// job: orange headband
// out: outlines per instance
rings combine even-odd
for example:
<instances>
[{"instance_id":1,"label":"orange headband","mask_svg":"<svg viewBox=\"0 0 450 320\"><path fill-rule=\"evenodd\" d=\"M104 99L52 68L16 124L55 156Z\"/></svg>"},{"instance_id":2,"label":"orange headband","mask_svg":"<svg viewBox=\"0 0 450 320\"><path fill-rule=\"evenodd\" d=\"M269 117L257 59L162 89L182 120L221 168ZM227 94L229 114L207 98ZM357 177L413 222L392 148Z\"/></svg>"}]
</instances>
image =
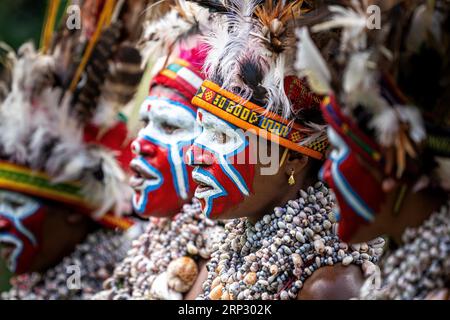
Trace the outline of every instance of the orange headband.
<instances>
[{"instance_id":1,"label":"orange headband","mask_svg":"<svg viewBox=\"0 0 450 320\"><path fill-rule=\"evenodd\" d=\"M323 159L328 143L326 139L321 139L312 142L306 145L300 145L299 142L303 140L307 136L306 132L308 129L294 123L291 123L285 119L251 102L245 101L240 97L222 88L213 82L205 80L192 101L192 104L205 110L224 120L245 130L254 130L255 133L262 137L277 143L289 149L319 160Z\"/></svg>"}]
</instances>

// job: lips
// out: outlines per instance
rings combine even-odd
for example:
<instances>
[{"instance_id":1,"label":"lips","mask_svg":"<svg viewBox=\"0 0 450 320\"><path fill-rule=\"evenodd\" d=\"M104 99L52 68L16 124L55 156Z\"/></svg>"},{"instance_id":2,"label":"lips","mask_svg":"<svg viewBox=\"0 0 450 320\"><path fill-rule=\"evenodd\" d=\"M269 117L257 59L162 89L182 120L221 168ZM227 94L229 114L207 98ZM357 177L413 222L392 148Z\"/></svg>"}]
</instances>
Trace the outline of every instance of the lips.
<instances>
[{"instance_id":1,"label":"lips","mask_svg":"<svg viewBox=\"0 0 450 320\"><path fill-rule=\"evenodd\" d=\"M156 185L161 182L161 178L156 172L152 172L140 159L133 159L130 165L130 167L134 174L130 179L130 183L131 187L135 190L142 190L145 186L152 185Z\"/></svg>"},{"instance_id":2,"label":"lips","mask_svg":"<svg viewBox=\"0 0 450 320\"><path fill-rule=\"evenodd\" d=\"M192 174L192 177L197 186L195 193L195 197L199 199L203 199L206 198L217 191L217 187L211 178L201 173L196 170L194 170Z\"/></svg>"},{"instance_id":3,"label":"lips","mask_svg":"<svg viewBox=\"0 0 450 320\"><path fill-rule=\"evenodd\" d=\"M0 239L0 258L6 262L7 262L8 266L9 269L14 272L16 271L17 263L16 259L23 247L22 243L18 241L20 240L16 240L11 237L3 235Z\"/></svg>"},{"instance_id":4,"label":"lips","mask_svg":"<svg viewBox=\"0 0 450 320\"><path fill-rule=\"evenodd\" d=\"M1 241L0 244L0 258L5 261L9 261L16 247L15 245L10 243Z\"/></svg>"}]
</instances>

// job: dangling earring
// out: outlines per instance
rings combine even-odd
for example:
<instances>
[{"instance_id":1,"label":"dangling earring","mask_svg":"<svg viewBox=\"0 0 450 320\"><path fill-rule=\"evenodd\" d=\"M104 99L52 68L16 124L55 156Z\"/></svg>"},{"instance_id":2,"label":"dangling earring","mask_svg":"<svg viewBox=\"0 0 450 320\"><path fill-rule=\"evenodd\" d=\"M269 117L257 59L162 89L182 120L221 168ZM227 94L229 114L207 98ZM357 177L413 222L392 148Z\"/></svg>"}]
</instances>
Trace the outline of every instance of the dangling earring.
<instances>
[{"instance_id":1,"label":"dangling earring","mask_svg":"<svg viewBox=\"0 0 450 320\"><path fill-rule=\"evenodd\" d=\"M393 216L398 216L398 214L399 214L405 199L406 195L407 195L408 187L406 184L403 184L400 188L399 192L398 192L396 200L394 204L393 212Z\"/></svg>"},{"instance_id":2,"label":"dangling earring","mask_svg":"<svg viewBox=\"0 0 450 320\"><path fill-rule=\"evenodd\" d=\"M295 171L293 168L291 171L291 174L288 180L289 187L290 186L296 185L295 184L296 182L294 177Z\"/></svg>"}]
</instances>

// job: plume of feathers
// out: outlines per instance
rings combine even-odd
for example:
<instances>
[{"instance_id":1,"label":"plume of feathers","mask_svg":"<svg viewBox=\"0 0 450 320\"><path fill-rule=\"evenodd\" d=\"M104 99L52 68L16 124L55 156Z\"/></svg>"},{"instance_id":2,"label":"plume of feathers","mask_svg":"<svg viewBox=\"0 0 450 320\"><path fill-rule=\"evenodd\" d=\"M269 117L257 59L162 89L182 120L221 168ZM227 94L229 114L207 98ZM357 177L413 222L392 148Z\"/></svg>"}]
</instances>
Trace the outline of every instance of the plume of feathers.
<instances>
[{"instance_id":1,"label":"plume of feathers","mask_svg":"<svg viewBox=\"0 0 450 320\"><path fill-rule=\"evenodd\" d=\"M146 6L148 1L138 1L123 0L117 2L111 25L102 31L102 35L94 48L93 53L89 58L84 74L74 95L67 87L75 73L90 37L89 28L73 31L63 27L56 33L50 50L45 53L37 52L31 44L24 44L13 59L7 60L8 64L1 64L8 67L0 69L0 82L6 84L7 90L5 99L0 105L0 158L29 168L47 173L57 183L80 181L82 185L82 193L88 204L95 208L93 215L96 219L112 209L119 213L130 212L129 202L131 191L124 172L116 159L118 154L101 144L85 143L85 126L92 123L103 128L104 133L116 123L117 111L131 100L142 75L140 53L136 47L142 28L138 28L144 17L140 11ZM87 0L78 2L82 7L82 14L88 25L95 26L97 22L96 14L89 13L88 9L95 9L101 2ZM14 62L9 68L9 60Z\"/></svg>"},{"instance_id":2,"label":"plume of feathers","mask_svg":"<svg viewBox=\"0 0 450 320\"><path fill-rule=\"evenodd\" d=\"M360 123L361 127L374 136L379 145L385 150L386 160L385 168L386 174L402 178L406 172L408 164L418 158L426 141L425 121L434 126L450 123L450 114L448 108L450 83L449 68L450 43L449 38L450 4L447 0L430 1L416 0L399 2L380 11L382 22L380 28L368 28L370 15L374 13L368 0L352 0L340 5L332 5L328 7L329 14L319 23L309 28L314 34L329 33L333 30L338 30L341 38L339 47L334 54L334 58L325 60L323 57L329 48L323 45L318 47L305 28L298 31L297 71L300 76L306 76L312 88L319 93L334 93L340 102L343 111L356 121L369 118L369 123ZM436 171L440 172L439 176L448 181L442 174L449 171L442 168L444 161L437 161ZM366 116L361 118L361 109Z\"/></svg>"},{"instance_id":3,"label":"plume of feathers","mask_svg":"<svg viewBox=\"0 0 450 320\"><path fill-rule=\"evenodd\" d=\"M159 19L146 21L145 23L143 35L139 43L139 47L143 56L143 64L161 57L168 57L177 43L184 42L189 46L189 37L197 33L206 35L213 22L207 9L201 7L194 3L187 2L183 0L177 0L169 12Z\"/></svg>"},{"instance_id":4,"label":"plume of feathers","mask_svg":"<svg viewBox=\"0 0 450 320\"><path fill-rule=\"evenodd\" d=\"M302 19L303 15L313 8L309 2L305 1L264 1L244 1L230 0L222 3L227 7L226 20L214 28L207 39L209 50L204 69L208 78L241 97L243 101L249 100L263 106L267 112L274 112L289 120L296 120L296 114L285 91L285 77L295 74L294 66L295 56L295 27L297 22ZM325 136L325 128L312 125L305 133L310 136ZM299 143L309 143L307 140Z\"/></svg>"},{"instance_id":5,"label":"plume of feathers","mask_svg":"<svg viewBox=\"0 0 450 320\"><path fill-rule=\"evenodd\" d=\"M14 63L16 58L13 49L3 43L0 43L0 104L4 100L11 87L12 77L12 71Z\"/></svg>"},{"instance_id":6,"label":"plume of feathers","mask_svg":"<svg viewBox=\"0 0 450 320\"><path fill-rule=\"evenodd\" d=\"M71 115L70 104L70 96L66 95L61 99L62 92L60 88L50 86L42 87L40 79L45 77L54 64L52 57L39 54L32 50L32 45L27 45L20 50L22 55L15 64L12 89L0 109L0 130L1 158L44 172L53 178L54 183L81 181L83 186L82 193L91 205L96 208L96 217L100 217L113 207L119 210L125 209L129 199L130 191L125 174L118 164L112 151L102 147L89 145L84 142L83 133L76 118ZM39 84L36 88L30 84Z\"/></svg>"}]
</instances>

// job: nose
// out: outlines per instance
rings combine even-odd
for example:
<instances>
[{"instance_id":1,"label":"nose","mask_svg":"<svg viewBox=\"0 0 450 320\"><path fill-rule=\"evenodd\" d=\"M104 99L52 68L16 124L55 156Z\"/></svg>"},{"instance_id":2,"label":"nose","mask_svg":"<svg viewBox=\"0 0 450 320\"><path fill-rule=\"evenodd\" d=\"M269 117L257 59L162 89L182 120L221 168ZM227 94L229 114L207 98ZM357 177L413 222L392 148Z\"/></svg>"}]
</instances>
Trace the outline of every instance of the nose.
<instances>
[{"instance_id":1,"label":"nose","mask_svg":"<svg viewBox=\"0 0 450 320\"><path fill-rule=\"evenodd\" d=\"M136 155L151 157L155 156L156 152L156 147L150 142L142 138L136 138L138 139L134 140L131 146L132 152Z\"/></svg>"},{"instance_id":2,"label":"nose","mask_svg":"<svg viewBox=\"0 0 450 320\"><path fill-rule=\"evenodd\" d=\"M319 179L327 183L331 186L331 178L332 180L331 171L332 162L329 158L323 165L319 172Z\"/></svg>"},{"instance_id":3,"label":"nose","mask_svg":"<svg viewBox=\"0 0 450 320\"><path fill-rule=\"evenodd\" d=\"M187 157L186 162L188 165L195 166L209 166L213 164L214 162L214 155L210 152L196 145L192 145L188 150L186 157Z\"/></svg>"},{"instance_id":4,"label":"nose","mask_svg":"<svg viewBox=\"0 0 450 320\"><path fill-rule=\"evenodd\" d=\"M11 222L7 219L3 218L5 217L0 216L0 231L6 230L10 228L11 224Z\"/></svg>"}]
</instances>

